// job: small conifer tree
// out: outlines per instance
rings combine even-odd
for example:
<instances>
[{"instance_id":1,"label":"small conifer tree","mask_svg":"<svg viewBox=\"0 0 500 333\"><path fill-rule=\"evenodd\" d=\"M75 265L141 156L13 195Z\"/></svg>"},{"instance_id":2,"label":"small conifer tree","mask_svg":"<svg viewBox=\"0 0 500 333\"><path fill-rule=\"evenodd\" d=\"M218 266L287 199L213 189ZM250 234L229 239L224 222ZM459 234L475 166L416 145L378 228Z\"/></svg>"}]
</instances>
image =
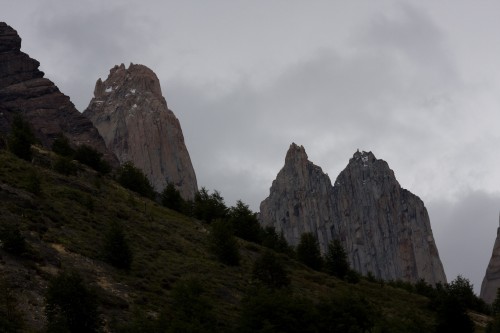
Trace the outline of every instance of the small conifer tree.
<instances>
[{"instance_id":1,"label":"small conifer tree","mask_svg":"<svg viewBox=\"0 0 500 333\"><path fill-rule=\"evenodd\" d=\"M176 211L181 212L183 211L185 202L184 201L179 191L175 188L174 184L170 183L168 183L168 184L162 192L161 195L161 200L163 205L168 208L172 209Z\"/></svg>"},{"instance_id":2,"label":"small conifer tree","mask_svg":"<svg viewBox=\"0 0 500 333\"><path fill-rule=\"evenodd\" d=\"M32 130L30 123L25 120L20 114L17 114L13 120L11 131L9 136L7 140L9 150L17 156L27 161L31 161L32 157L31 145L35 143L35 137Z\"/></svg>"},{"instance_id":3,"label":"small conifer tree","mask_svg":"<svg viewBox=\"0 0 500 333\"><path fill-rule=\"evenodd\" d=\"M271 250L266 250L255 262L253 266L253 278L259 281L268 287L273 289L276 288L280 288L288 286L290 284L290 280L285 269L277 257Z\"/></svg>"},{"instance_id":4,"label":"small conifer tree","mask_svg":"<svg viewBox=\"0 0 500 333\"><path fill-rule=\"evenodd\" d=\"M116 223L112 223L109 228L105 235L103 247L103 255L105 260L110 264L118 268L122 269L129 270L133 259L132 251L125 236L123 228L120 224Z\"/></svg>"},{"instance_id":5,"label":"small conifer tree","mask_svg":"<svg viewBox=\"0 0 500 333\"><path fill-rule=\"evenodd\" d=\"M88 289L80 275L75 272L63 272L50 281L45 298L46 302L46 306L45 310L48 322L47 332L64 332L85 333L98 332L102 325L99 314L97 298L92 291Z\"/></svg>"},{"instance_id":6,"label":"small conifer tree","mask_svg":"<svg viewBox=\"0 0 500 333\"><path fill-rule=\"evenodd\" d=\"M325 269L329 274L337 277L343 280L349 270L349 264L346 253L342 245L339 240L334 240L329 243L327 252L325 256Z\"/></svg>"},{"instance_id":7,"label":"small conifer tree","mask_svg":"<svg viewBox=\"0 0 500 333\"><path fill-rule=\"evenodd\" d=\"M318 242L315 236L311 233L305 233L301 235L301 240L297 247L297 256L298 260L314 270L320 270L323 264Z\"/></svg>"},{"instance_id":8,"label":"small conifer tree","mask_svg":"<svg viewBox=\"0 0 500 333\"><path fill-rule=\"evenodd\" d=\"M239 247L236 239L233 234L232 228L228 222L224 220L215 220L212 225L210 236L210 244L212 252L214 253L221 262L227 265L234 266L239 265L240 258L239 251Z\"/></svg>"}]
</instances>

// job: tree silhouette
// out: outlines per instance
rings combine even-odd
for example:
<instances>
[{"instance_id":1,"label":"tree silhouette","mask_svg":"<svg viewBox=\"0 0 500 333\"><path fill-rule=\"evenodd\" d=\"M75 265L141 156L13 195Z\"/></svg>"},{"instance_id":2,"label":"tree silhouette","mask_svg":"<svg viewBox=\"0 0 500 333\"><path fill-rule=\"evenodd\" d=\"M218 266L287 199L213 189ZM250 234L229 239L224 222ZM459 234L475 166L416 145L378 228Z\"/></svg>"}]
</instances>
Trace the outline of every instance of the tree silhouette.
<instances>
[{"instance_id":1,"label":"tree silhouette","mask_svg":"<svg viewBox=\"0 0 500 333\"><path fill-rule=\"evenodd\" d=\"M323 264L318 241L312 233L305 233L301 235L301 240L297 247L297 256L298 260L314 270L320 270Z\"/></svg>"},{"instance_id":2,"label":"tree silhouette","mask_svg":"<svg viewBox=\"0 0 500 333\"><path fill-rule=\"evenodd\" d=\"M346 253L342 245L339 240L334 240L329 243L327 252L325 256L325 268L326 272L343 280L349 270L349 264Z\"/></svg>"}]
</instances>

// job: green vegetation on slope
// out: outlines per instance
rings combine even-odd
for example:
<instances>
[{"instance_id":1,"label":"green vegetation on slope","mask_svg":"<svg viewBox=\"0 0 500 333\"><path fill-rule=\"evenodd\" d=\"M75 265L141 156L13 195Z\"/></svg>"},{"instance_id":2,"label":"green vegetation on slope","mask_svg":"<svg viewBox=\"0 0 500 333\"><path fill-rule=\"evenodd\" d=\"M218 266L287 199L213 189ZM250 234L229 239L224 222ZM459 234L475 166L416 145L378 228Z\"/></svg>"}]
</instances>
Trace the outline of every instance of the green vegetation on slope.
<instances>
[{"instance_id":1,"label":"green vegetation on slope","mask_svg":"<svg viewBox=\"0 0 500 333\"><path fill-rule=\"evenodd\" d=\"M19 250L0 249L0 273L7 286L0 291L8 293L10 302L15 299L17 312L11 312L13 317L23 316L24 331L42 331L48 324L43 310L46 303L46 291L55 277L74 271L96 295L100 316L107 329L118 332L152 332L258 331L263 332L307 331L318 332L330 328L345 332L350 327L352 332L433 332L438 322L432 299L386 283L361 279L359 283L352 284L325 273L312 270L289 255L275 252L269 258L268 249L240 238L236 240L239 261L234 265L227 265L220 261L211 241L209 224L166 208L121 186L111 178L78 164L76 174L65 175L52 170L58 158L54 153L34 149L34 165L4 150L0 150L0 226L7 226L13 241L23 244ZM230 225L237 223L236 216L246 210L242 203L227 211L223 206L223 200L218 192L211 196L203 190L198 200L212 200L216 209L204 217L212 222L228 213ZM257 237L252 226L249 230L238 229L240 234L252 240L256 237L263 243L289 253L277 234L269 231ZM111 260L108 248L113 246L124 247L125 262ZM277 276L265 263L279 261L280 271ZM37 190L33 192L33 173L37 179ZM203 209L197 209L195 216L204 216ZM189 313L191 308L200 309L196 314Z\"/></svg>"}]
</instances>

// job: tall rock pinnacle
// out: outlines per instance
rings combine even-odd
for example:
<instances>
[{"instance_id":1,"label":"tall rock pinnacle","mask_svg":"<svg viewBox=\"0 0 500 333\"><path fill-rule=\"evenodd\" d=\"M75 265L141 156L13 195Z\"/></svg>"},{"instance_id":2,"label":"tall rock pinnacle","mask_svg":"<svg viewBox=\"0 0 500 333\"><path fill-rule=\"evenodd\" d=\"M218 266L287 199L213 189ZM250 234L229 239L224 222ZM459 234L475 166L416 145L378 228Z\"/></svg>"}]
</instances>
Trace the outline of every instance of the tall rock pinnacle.
<instances>
[{"instance_id":1,"label":"tall rock pinnacle","mask_svg":"<svg viewBox=\"0 0 500 333\"><path fill-rule=\"evenodd\" d=\"M335 182L334 189L335 222L332 237L341 240L349 256L352 267L363 274L370 272L377 277L385 279L402 279L406 281L416 282L422 278L430 283L446 282L446 278L434 239L428 214L423 202L417 196L402 188L397 181L393 172L385 161L376 159L372 152L358 152L354 154L346 168L340 173Z\"/></svg>"},{"instance_id":2,"label":"tall rock pinnacle","mask_svg":"<svg viewBox=\"0 0 500 333\"><path fill-rule=\"evenodd\" d=\"M500 288L500 226L497 230L497 236L493 248L491 257L484 277L482 283L481 287L480 296L486 303L492 304L496 297L497 293L497 289ZM499 224L500 222L500 216L499 218Z\"/></svg>"},{"instance_id":3,"label":"tall rock pinnacle","mask_svg":"<svg viewBox=\"0 0 500 333\"><path fill-rule=\"evenodd\" d=\"M104 154L105 158L114 165L118 164L115 156L106 147L103 140L97 130L89 120L76 110L69 97L60 92L53 82L44 77L44 73L38 70L40 63L21 51L21 39L15 30L4 22L0 22L0 134L5 134L9 132L13 117L18 112L32 124L37 138L45 147L50 148L54 139L62 132L75 145L87 144Z\"/></svg>"},{"instance_id":4,"label":"tall rock pinnacle","mask_svg":"<svg viewBox=\"0 0 500 333\"><path fill-rule=\"evenodd\" d=\"M330 230L333 226L333 203L331 199L333 194L330 178L317 166L310 162L304 148L292 143L286 155L284 167L279 172L271 187L269 196L260 204L260 218L263 226L273 226L279 231L283 231L285 237L290 245L296 246L299 242L302 234L310 231L317 236L322 250L326 249L331 238Z\"/></svg>"},{"instance_id":5,"label":"tall rock pinnacle","mask_svg":"<svg viewBox=\"0 0 500 333\"><path fill-rule=\"evenodd\" d=\"M172 111L168 109L166 101L162 95L159 81L154 72L145 66L132 64L127 68L122 64L111 69L108 77L104 82L98 78L94 92L94 96L84 113L95 125L104 139L108 148L115 153L121 164L130 161L137 167L143 170L157 191L162 191L168 183L173 183L185 199L192 199L197 190L196 176L187 150L179 121Z\"/></svg>"},{"instance_id":6,"label":"tall rock pinnacle","mask_svg":"<svg viewBox=\"0 0 500 333\"><path fill-rule=\"evenodd\" d=\"M286 157L285 163L271 187L269 197L262 202L260 208L261 223L266 226L274 226L279 232L283 232L290 245L297 245L303 232L311 232L317 236L322 252L326 251L329 242L334 239L340 240L346 250L352 268L363 274L370 272L376 277L384 279L400 279L415 282L423 278L429 283L446 282L445 275L432 234L428 214L422 201L410 192L401 188L392 171L385 161L376 159L371 152L356 152L337 179L333 187L328 176L322 172L321 168L308 161L304 148L292 143Z\"/></svg>"}]
</instances>

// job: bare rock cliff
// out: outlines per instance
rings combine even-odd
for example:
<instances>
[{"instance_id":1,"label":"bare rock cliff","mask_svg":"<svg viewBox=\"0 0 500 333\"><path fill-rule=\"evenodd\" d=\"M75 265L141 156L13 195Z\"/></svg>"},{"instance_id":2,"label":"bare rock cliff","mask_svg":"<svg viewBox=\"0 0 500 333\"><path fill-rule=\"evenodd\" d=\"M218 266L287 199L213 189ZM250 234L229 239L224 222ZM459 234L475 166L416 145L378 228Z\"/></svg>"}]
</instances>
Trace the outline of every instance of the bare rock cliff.
<instances>
[{"instance_id":1,"label":"bare rock cliff","mask_svg":"<svg viewBox=\"0 0 500 333\"><path fill-rule=\"evenodd\" d=\"M21 45L21 39L15 30L4 22L0 22L0 135L5 135L9 132L14 114L19 113L32 124L36 137L45 147L50 148L53 141L59 133L63 133L75 145L87 144L103 153L105 158L113 165L119 164L116 157L107 149L103 140L97 130L89 120L76 110L69 97L60 92L53 82L44 77L44 73L39 70L39 62L20 51Z\"/></svg>"},{"instance_id":2,"label":"bare rock cliff","mask_svg":"<svg viewBox=\"0 0 500 333\"><path fill-rule=\"evenodd\" d=\"M127 68L122 64L111 69L108 77L104 82L99 78L96 84L93 98L84 113L95 125L104 139L108 148L115 153L121 164L129 161L142 170L149 179L157 191L162 191L168 183L173 183L185 199L192 199L197 190L197 184L196 177L184 139L180 124L173 112L168 109L166 101L162 95L159 81L154 72L145 66L132 64Z\"/></svg>"},{"instance_id":3,"label":"bare rock cliff","mask_svg":"<svg viewBox=\"0 0 500 333\"><path fill-rule=\"evenodd\" d=\"M270 195L261 203L260 210L261 223L266 226L274 226L278 231L282 231L290 244L297 245L300 240L300 235L305 232L313 232L318 238L322 252L326 251L328 243L333 239L339 239L346 250L352 268L363 274L370 272L376 277L384 279L399 279L415 282L422 278L431 283L446 282L446 278L433 237L427 210L420 199L408 191L401 188L392 171L385 161L376 159L372 153L356 152L345 169L338 176L333 187L329 178L320 168L309 161L303 147L292 144L287 154L284 167L279 173L270 190Z\"/></svg>"},{"instance_id":4,"label":"bare rock cliff","mask_svg":"<svg viewBox=\"0 0 500 333\"><path fill-rule=\"evenodd\" d=\"M384 279L398 279L415 282L423 278L429 283L446 282L446 278L434 239L427 211L422 200L410 192L402 188L396 179L393 172L385 161L376 159L372 152L358 152L354 154L346 168L340 173L335 182L333 198L335 202L335 221L332 237L341 240L348 254L352 267L363 274L370 272L376 277Z\"/></svg>"},{"instance_id":5,"label":"bare rock cliff","mask_svg":"<svg viewBox=\"0 0 500 333\"><path fill-rule=\"evenodd\" d=\"M260 204L260 221L265 226L273 226L279 231L283 231L285 237L290 245L296 246L300 242L301 234L311 232L317 236L322 250L326 249L331 239L332 235L330 230L334 224L333 203L331 199L333 195L333 190L330 179L319 167L310 162L303 146L298 146L292 143L286 155L284 167L279 172L271 187L269 196Z\"/></svg>"},{"instance_id":6,"label":"bare rock cliff","mask_svg":"<svg viewBox=\"0 0 500 333\"><path fill-rule=\"evenodd\" d=\"M484 277L482 283L481 287L480 296L487 304L492 304L496 297L497 293L497 289L500 288L500 226L497 230L497 235L492 252L492 254Z\"/></svg>"}]
</instances>

